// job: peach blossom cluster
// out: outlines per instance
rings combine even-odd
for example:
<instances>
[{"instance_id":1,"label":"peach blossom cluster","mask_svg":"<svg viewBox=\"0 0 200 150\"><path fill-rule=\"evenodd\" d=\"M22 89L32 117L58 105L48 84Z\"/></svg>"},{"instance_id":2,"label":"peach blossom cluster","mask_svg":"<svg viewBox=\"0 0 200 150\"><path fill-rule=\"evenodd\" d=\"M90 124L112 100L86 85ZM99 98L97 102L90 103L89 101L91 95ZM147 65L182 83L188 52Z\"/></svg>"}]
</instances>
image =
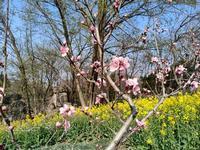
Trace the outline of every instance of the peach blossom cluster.
<instances>
[{"instance_id":1,"label":"peach blossom cluster","mask_svg":"<svg viewBox=\"0 0 200 150\"><path fill-rule=\"evenodd\" d=\"M60 112L61 116L62 115L64 119L64 123L58 122L56 122L56 127L59 128L63 126L65 131L67 131L70 127L70 123L67 119L70 117L72 117L75 113L75 107L64 104L62 108L61 106L60 110L59 108Z\"/></svg>"},{"instance_id":2,"label":"peach blossom cluster","mask_svg":"<svg viewBox=\"0 0 200 150\"><path fill-rule=\"evenodd\" d=\"M129 68L130 65L128 61L130 60L128 58L118 57L114 56L111 61L110 66L110 71L113 72L118 71L116 70L123 71Z\"/></svg>"}]
</instances>

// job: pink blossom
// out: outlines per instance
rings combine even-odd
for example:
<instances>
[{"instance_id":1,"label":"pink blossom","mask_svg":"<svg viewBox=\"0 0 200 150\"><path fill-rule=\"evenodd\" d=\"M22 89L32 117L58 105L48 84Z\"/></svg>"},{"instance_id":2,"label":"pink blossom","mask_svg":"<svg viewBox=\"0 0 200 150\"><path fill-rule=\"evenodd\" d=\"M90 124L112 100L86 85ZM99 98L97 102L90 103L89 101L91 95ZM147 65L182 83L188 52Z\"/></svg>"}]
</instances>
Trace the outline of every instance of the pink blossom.
<instances>
[{"instance_id":1,"label":"pink blossom","mask_svg":"<svg viewBox=\"0 0 200 150\"><path fill-rule=\"evenodd\" d=\"M98 13L96 13L98 12L94 13L94 17L97 17Z\"/></svg>"},{"instance_id":2,"label":"pink blossom","mask_svg":"<svg viewBox=\"0 0 200 150\"><path fill-rule=\"evenodd\" d=\"M113 4L115 9L118 9L119 5L120 5L119 0L115 0L114 4Z\"/></svg>"},{"instance_id":3,"label":"pink blossom","mask_svg":"<svg viewBox=\"0 0 200 150\"><path fill-rule=\"evenodd\" d=\"M64 130L67 131L70 127L70 122L66 120L64 122Z\"/></svg>"},{"instance_id":4,"label":"pink blossom","mask_svg":"<svg viewBox=\"0 0 200 150\"><path fill-rule=\"evenodd\" d=\"M64 118L64 122L63 127L64 125L64 129L66 132L68 128L69 130L70 126L70 122L65 119L68 117L70 117L74 115L75 113L75 107L64 104L63 107L60 108L60 113L63 117ZM62 124L60 122L56 122L56 127L59 128L60 128Z\"/></svg>"},{"instance_id":5,"label":"pink blossom","mask_svg":"<svg viewBox=\"0 0 200 150\"><path fill-rule=\"evenodd\" d=\"M137 86L133 87L132 90L133 94L136 95L140 93L140 88L138 84Z\"/></svg>"},{"instance_id":6,"label":"pink blossom","mask_svg":"<svg viewBox=\"0 0 200 150\"><path fill-rule=\"evenodd\" d=\"M14 127L10 125L8 128L9 130L13 130L14 128Z\"/></svg>"},{"instance_id":7,"label":"pink blossom","mask_svg":"<svg viewBox=\"0 0 200 150\"><path fill-rule=\"evenodd\" d=\"M0 87L0 90L3 94L4 92L4 88L2 87Z\"/></svg>"},{"instance_id":8,"label":"pink blossom","mask_svg":"<svg viewBox=\"0 0 200 150\"><path fill-rule=\"evenodd\" d=\"M143 91L147 93L151 93L151 91L145 88L143 88Z\"/></svg>"},{"instance_id":9,"label":"pink blossom","mask_svg":"<svg viewBox=\"0 0 200 150\"><path fill-rule=\"evenodd\" d=\"M63 46L66 46L67 42L65 39L63 42Z\"/></svg>"},{"instance_id":10,"label":"pink blossom","mask_svg":"<svg viewBox=\"0 0 200 150\"><path fill-rule=\"evenodd\" d=\"M136 118L136 123L138 127L145 127L145 123L144 122L137 119Z\"/></svg>"},{"instance_id":11,"label":"pink blossom","mask_svg":"<svg viewBox=\"0 0 200 150\"><path fill-rule=\"evenodd\" d=\"M138 127L133 127L135 128L130 128L130 130L134 133L140 131L140 128Z\"/></svg>"},{"instance_id":12,"label":"pink blossom","mask_svg":"<svg viewBox=\"0 0 200 150\"><path fill-rule=\"evenodd\" d=\"M164 74L168 74L171 70L171 68L167 66L168 67L164 67L163 72Z\"/></svg>"},{"instance_id":13,"label":"pink blossom","mask_svg":"<svg viewBox=\"0 0 200 150\"><path fill-rule=\"evenodd\" d=\"M8 110L6 106L2 106L2 111L7 111Z\"/></svg>"},{"instance_id":14,"label":"pink blossom","mask_svg":"<svg viewBox=\"0 0 200 150\"><path fill-rule=\"evenodd\" d=\"M85 20L83 20L82 19L81 24L85 24Z\"/></svg>"},{"instance_id":15,"label":"pink blossom","mask_svg":"<svg viewBox=\"0 0 200 150\"><path fill-rule=\"evenodd\" d=\"M97 96L95 100L95 104L100 104L101 100L101 98Z\"/></svg>"},{"instance_id":16,"label":"pink blossom","mask_svg":"<svg viewBox=\"0 0 200 150\"><path fill-rule=\"evenodd\" d=\"M69 111L70 108L69 107L67 104L64 104L63 107L66 111Z\"/></svg>"},{"instance_id":17,"label":"pink blossom","mask_svg":"<svg viewBox=\"0 0 200 150\"><path fill-rule=\"evenodd\" d=\"M82 75L79 73L77 73L76 76L79 77Z\"/></svg>"},{"instance_id":18,"label":"pink blossom","mask_svg":"<svg viewBox=\"0 0 200 150\"><path fill-rule=\"evenodd\" d=\"M96 82L97 87L100 88L102 84L102 82L101 78L98 78ZM106 86L107 84L105 80L103 78L103 86Z\"/></svg>"},{"instance_id":19,"label":"pink blossom","mask_svg":"<svg viewBox=\"0 0 200 150\"><path fill-rule=\"evenodd\" d=\"M71 106L70 107L71 116L73 116L75 113L76 112L75 107Z\"/></svg>"},{"instance_id":20,"label":"pink blossom","mask_svg":"<svg viewBox=\"0 0 200 150\"><path fill-rule=\"evenodd\" d=\"M192 90L196 90L198 87L199 83L197 81L193 81L192 80L191 85Z\"/></svg>"},{"instance_id":21,"label":"pink blossom","mask_svg":"<svg viewBox=\"0 0 200 150\"><path fill-rule=\"evenodd\" d=\"M122 76L121 81L126 81L126 79L127 78L123 77Z\"/></svg>"},{"instance_id":22,"label":"pink blossom","mask_svg":"<svg viewBox=\"0 0 200 150\"><path fill-rule=\"evenodd\" d=\"M84 70L81 70L80 74L84 76L88 75L87 74Z\"/></svg>"},{"instance_id":23,"label":"pink blossom","mask_svg":"<svg viewBox=\"0 0 200 150\"><path fill-rule=\"evenodd\" d=\"M64 106L60 108L60 114L64 116L62 117L67 117L65 116L71 117L75 112L75 108L72 106L69 107L68 105L64 104Z\"/></svg>"},{"instance_id":24,"label":"pink blossom","mask_svg":"<svg viewBox=\"0 0 200 150\"><path fill-rule=\"evenodd\" d=\"M97 40L93 37L92 37L91 41L94 45L97 44Z\"/></svg>"},{"instance_id":25,"label":"pink blossom","mask_svg":"<svg viewBox=\"0 0 200 150\"><path fill-rule=\"evenodd\" d=\"M114 23L110 21L108 25L110 27L108 28L113 28L114 27Z\"/></svg>"},{"instance_id":26,"label":"pink blossom","mask_svg":"<svg viewBox=\"0 0 200 150\"><path fill-rule=\"evenodd\" d=\"M172 0L167 0L167 2L172 3L174 1Z\"/></svg>"},{"instance_id":27,"label":"pink blossom","mask_svg":"<svg viewBox=\"0 0 200 150\"><path fill-rule=\"evenodd\" d=\"M90 29L90 32L94 33L95 32L95 28L92 24L89 29Z\"/></svg>"},{"instance_id":28,"label":"pink blossom","mask_svg":"<svg viewBox=\"0 0 200 150\"><path fill-rule=\"evenodd\" d=\"M87 106L84 107L83 108L82 106L81 111L85 112L90 108Z\"/></svg>"},{"instance_id":29,"label":"pink blossom","mask_svg":"<svg viewBox=\"0 0 200 150\"><path fill-rule=\"evenodd\" d=\"M71 111L68 111L67 114L67 116L71 117L73 115Z\"/></svg>"},{"instance_id":30,"label":"pink blossom","mask_svg":"<svg viewBox=\"0 0 200 150\"><path fill-rule=\"evenodd\" d=\"M4 88L2 87L0 87L0 91L4 91Z\"/></svg>"},{"instance_id":31,"label":"pink blossom","mask_svg":"<svg viewBox=\"0 0 200 150\"><path fill-rule=\"evenodd\" d=\"M167 65L168 63L169 62L165 59L161 59L162 64L163 64Z\"/></svg>"},{"instance_id":32,"label":"pink blossom","mask_svg":"<svg viewBox=\"0 0 200 150\"><path fill-rule=\"evenodd\" d=\"M69 51L69 48L66 46L62 46L61 45L60 50L62 57L65 57Z\"/></svg>"},{"instance_id":33,"label":"pink blossom","mask_svg":"<svg viewBox=\"0 0 200 150\"><path fill-rule=\"evenodd\" d=\"M81 56L79 54L76 59L78 60L76 61L80 61L81 60Z\"/></svg>"},{"instance_id":34,"label":"pink blossom","mask_svg":"<svg viewBox=\"0 0 200 150\"><path fill-rule=\"evenodd\" d=\"M97 68L101 66L101 63L99 61L95 61L94 63L90 65L90 67L95 68Z\"/></svg>"},{"instance_id":35,"label":"pink blossom","mask_svg":"<svg viewBox=\"0 0 200 150\"><path fill-rule=\"evenodd\" d=\"M183 74L183 72L187 69L182 66L184 65L179 65L177 68L176 66L175 73L179 75Z\"/></svg>"},{"instance_id":36,"label":"pink blossom","mask_svg":"<svg viewBox=\"0 0 200 150\"><path fill-rule=\"evenodd\" d=\"M80 73L77 74L78 78L80 76L86 77L87 75L87 73L83 70L81 70Z\"/></svg>"},{"instance_id":37,"label":"pink blossom","mask_svg":"<svg viewBox=\"0 0 200 150\"><path fill-rule=\"evenodd\" d=\"M158 63L158 61L159 61L157 57L152 57L151 60L152 63Z\"/></svg>"},{"instance_id":38,"label":"pink blossom","mask_svg":"<svg viewBox=\"0 0 200 150\"><path fill-rule=\"evenodd\" d=\"M66 115L66 110L62 107L58 110L60 110L60 114L64 116Z\"/></svg>"},{"instance_id":39,"label":"pink blossom","mask_svg":"<svg viewBox=\"0 0 200 150\"><path fill-rule=\"evenodd\" d=\"M95 71L98 72L100 71L101 63L99 61L95 61L94 63L89 66L93 68L94 68Z\"/></svg>"},{"instance_id":40,"label":"pink blossom","mask_svg":"<svg viewBox=\"0 0 200 150\"><path fill-rule=\"evenodd\" d=\"M110 71L113 72L118 70L123 71L127 69L130 65L128 61L128 58L118 57L113 57L112 61L111 59L110 67Z\"/></svg>"},{"instance_id":41,"label":"pink blossom","mask_svg":"<svg viewBox=\"0 0 200 150\"><path fill-rule=\"evenodd\" d=\"M195 69L196 69L200 68L200 64L199 63L195 65Z\"/></svg>"},{"instance_id":42,"label":"pink blossom","mask_svg":"<svg viewBox=\"0 0 200 150\"><path fill-rule=\"evenodd\" d=\"M76 57L74 56L72 56L71 59L71 61L75 62L76 61Z\"/></svg>"},{"instance_id":43,"label":"pink blossom","mask_svg":"<svg viewBox=\"0 0 200 150\"><path fill-rule=\"evenodd\" d=\"M136 95L140 93L140 89L138 81L138 79L136 78L132 79L128 79L126 82L126 87L127 89L131 89L134 95Z\"/></svg>"},{"instance_id":44,"label":"pink blossom","mask_svg":"<svg viewBox=\"0 0 200 150\"><path fill-rule=\"evenodd\" d=\"M156 74L156 78L160 81L164 81L164 77L163 73L160 72Z\"/></svg>"},{"instance_id":45,"label":"pink blossom","mask_svg":"<svg viewBox=\"0 0 200 150\"><path fill-rule=\"evenodd\" d=\"M132 78L134 79L130 79L126 80L126 86L134 86L138 85L138 79L136 78Z\"/></svg>"},{"instance_id":46,"label":"pink blossom","mask_svg":"<svg viewBox=\"0 0 200 150\"><path fill-rule=\"evenodd\" d=\"M119 6L120 5L116 2L114 2L114 7L116 10Z\"/></svg>"},{"instance_id":47,"label":"pink blossom","mask_svg":"<svg viewBox=\"0 0 200 150\"><path fill-rule=\"evenodd\" d=\"M86 111L90 108L86 106L85 108L84 106L84 111Z\"/></svg>"},{"instance_id":48,"label":"pink blossom","mask_svg":"<svg viewBox=\"0 0 200 150\"><path fill-rule=\"evenodd\" d=\"M80 61L81 57L80 54L79 56L75 57L77 56L72 56L71 59L73 62L77 62Z\"/></svg>"},{"instance_id":49,"label":"pink blossom","mask_svg":"<svg viewBox=\"0 0 200 150\"><path fill-rule=\"evenodd\" d=\"M107 95L105 94L107 93L100 93L102 94L98 94L95 101L95 104L99 104L105 102L105 99Z\"/></svg>"},{"instance_id":50,"label":"pink blossom","mask_svg":"<svg viewBox=\"0 0 200 150\"><path fill-rule=\"evenodd\" d=\"M56 128L60 128L62 125L62 123L58 122L56 122Z\"/></svg>"}]
</instances>

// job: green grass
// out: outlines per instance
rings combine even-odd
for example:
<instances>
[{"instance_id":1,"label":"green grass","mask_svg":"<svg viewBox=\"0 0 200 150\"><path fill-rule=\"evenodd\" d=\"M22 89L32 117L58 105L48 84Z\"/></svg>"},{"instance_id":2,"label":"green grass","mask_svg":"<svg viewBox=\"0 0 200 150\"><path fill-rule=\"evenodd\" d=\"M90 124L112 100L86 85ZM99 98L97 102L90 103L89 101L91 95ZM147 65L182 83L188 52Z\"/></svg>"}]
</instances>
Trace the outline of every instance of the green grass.
<instances>
[{"instance_id":1,"label":"green grass","mask_svg":"<svg viewBox=\"0 0 200 150\"><path fill-rule=\"evenodd\" d=\"M61 129L56 129L55 124L56 119L51 118L47 118L40 116L35 120L28 120L28 124L27 126L25 120L25 127L21 127L19 122L15 124L19 126L15 128L15 133L18 145L18 149L42 149L46 150L53 149L57 150L68 149L82 150L105 149L116 133L123 124L115 117L107 111L109 107L107 106L101 106L93 109L94 113L111 118L104 120L89 117L80 113L71 119L71 128L66 132L64 132L62 127ZM148 120L147 124L147 128L141 130L128 138L128 140L119 149L148 150L150 149L155 150L199 150L200 148L200 93L194 95L188 95L176 97L172 97L167 100L165 104L163 104L159 114L155 115ZM0 128L0 143L4 144L6 149L11 150L17 149L11 142L8 130ZM154 104L150 99L146 99L137 102L139 110L145 109L146 113ZM119 104L120 111L123 109L125 114L128 113L126 108L128 108L126 104ZM35 125L28 125L35 122L40 122ZM133 120L132 127L135 123ZM143 116L142 112L139 116ZM59 117L54 117L59 120Z\"/></svg>"}]
</instances>

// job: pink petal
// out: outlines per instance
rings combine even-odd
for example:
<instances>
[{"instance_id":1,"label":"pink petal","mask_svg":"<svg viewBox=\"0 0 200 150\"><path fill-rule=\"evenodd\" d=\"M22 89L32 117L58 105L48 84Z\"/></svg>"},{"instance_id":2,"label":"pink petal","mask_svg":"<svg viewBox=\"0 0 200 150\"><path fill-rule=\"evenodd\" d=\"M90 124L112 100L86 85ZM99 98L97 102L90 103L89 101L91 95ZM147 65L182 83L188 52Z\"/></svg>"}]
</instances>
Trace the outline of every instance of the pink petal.
<instances>
[{"instance_id":1,"label":"pink petal","mask_svg":"<svg viewBox=\"0 0 200 150\"><path fill-rule=\"evenodd\" d=\"M63 114L65 111L66 110L62 107L58 110L60 110L60 114Z\"/></svg>"},{"instance_id":2,"label":"pink petal","mask_svg":"<svg viewBox=\"0 0 200 150\"><path fill-rule=\"evenodd\" d=\"M70 127L70 122L66 120L64 122L64 130L67 131L67 129L71 128Z\"/></svg>"},{"instance_id":3,"label":"pink petal","mask_svg":"<svg viewBox=\"0 0 200 150\"><path fill-rule=\"evenodd\" d=\"M110 71L113 72L119 69L119 61L117 57L114 57L111 62L110 65Z\"/></svg>"},{"instance_id":4,"label":"pink petal","mask_svg":"<svg viewBox=\"0 0 200 150\"><path fill-rule=\"evenodd\" d=\"M95 104L100 104L101 98L97 96L95 102Z\"/></svg>"},{"instance_id":5,"label":"pink petal","mask_svg":"<svg viewBox=\"0 0 200 150\"><path fill-rule=\"evenodd\" d=\"M64 104L63 107L65 110L65 111L69 111L70 107L66 104Z\"/></svg>"},{"instance_id":6,"label":"pink petal","mask_svg":"<svg viewBox=\"0 0 200 150\"><path fill-rule=\"evenodd\" d=\"M126 80L126 86L134 86L138 85L138 79L136 78L132 78L134 79L130 79Z\"/></svg>"},{"instance_id":7,"label":"pink petal","mask_svg":"<svg viewBox=\"0 0 200 150\"><path fill-rule=\"evenodd\" d=\"M66 56L69 50L69 48L65 46L61 46L60 49L61 54L63 57Z\"/></svg>"},{"instance_id":8,"label":"pink petal","mask_svg":"<svg viewBox=\"0 0 200 150\"><path fill-rule=\"evenodd\" d=\"M14 127L10 125L8 128L9 130L13 130L14 128Z\"/></svg>"},{"instance_id":9,"label":"pink petal","mask_svg":"<svg viewBox=\"0 0 200 150\"><path fill-rule=\"evenodd\" d=\"M140 88L137 84L137 86L133 87L132 91L134 95L136 95L140 93Z\"/></svg>"},{"instance_id":10,"label":"pink petal","mask_svg":"<svg viewBox=\"0 0 200 150\"><path fill-rule=\"evenodd\" d=\"M136 123L138 127L144 127L145 125L145 123L144 122L137 119L136 118Z\"/></svg>"},{"instance_id":11,"label":"pink petal","mask_svg":"<svg viewBox=\"0 0 200 150\"><path fill-rule=\"evenodd\" d=\"M157 63L158 62L158 58L156 57L152 57L151 60L152 63Z\"/></svg>"},{"instance_id":12,"label":"pink petal","mask_svg":"<svg viewBox=\"0 0 200 150\"><path fill-rule=\"evenodd\" d=\"M62 125L62 123L58 122L56 122L56 128L60 128Z\"/></svg>"}]
</instances>

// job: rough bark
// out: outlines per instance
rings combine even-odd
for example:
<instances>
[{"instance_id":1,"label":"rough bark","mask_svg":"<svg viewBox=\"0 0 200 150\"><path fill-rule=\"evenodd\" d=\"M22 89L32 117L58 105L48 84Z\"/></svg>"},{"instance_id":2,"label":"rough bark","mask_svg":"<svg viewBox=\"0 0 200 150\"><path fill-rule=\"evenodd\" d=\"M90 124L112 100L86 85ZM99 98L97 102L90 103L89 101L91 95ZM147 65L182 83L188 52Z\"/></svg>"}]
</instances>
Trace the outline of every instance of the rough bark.
<instances>
[{"instance_id":1,"label":"rough bark","mask_svg":"<svg viewBox=\"0 0 200 150\"><path fill-rule=\"evenodd\" d=\"M97 31L98 29L100 41L104 41L105 34L104 27L105 29L106 20L107 4L107 0L98 0L98 9L97 22L98 26ZM96 61L100 61L101 63L102 69L103 71L103 61L104 51L99 51L99 44L94 44L94 48L92 61L93 64ZM90 98L90 105L91 107L94 103L95 97L95 85L94 83L90 83L89 85L89 89L90 93L89 92ZM97 81L99 74L96 72L95 71L93 67L91 70L91 72L90 79L96 81ZM103 72L102 70L101 78L103 79ZM102 91L103 89L103 85L101 89ZM103 80L102 81L103 83Z\"/></svg>"},{"instance_id":2,"label":"rough bark","mask_svg":"<svg viewBox=\"0 0 200 150\"><path fill-rule=\"evenodd\" d=\"M73 54L71 50L72 46L71 47L71 42L69 37L69 33L66 19L64 13L65 12L64 7L63 9L64 4L62 0L54 0L54 2L59 12L61 20L62 20L62 25L64 33L65 38L68 46L70 49L68 57L69 56L70 59ZM86 106L83 94L81 88L80 83L76 77L75 76L75 80L74 78L75 82L77 91L79 96L80 102L83 108L84 107ZM75 72L73 69L73 65L71 61L70 64L72 76L74 76Z\"/></svg>"},{"instance_id":3,"label":"rough bark","mask_svg":"<svg viewBox=\"0 0 200 150\"><path fill-rule=\"evenodd\" d=\"M28 111L29 116L32 118L31 111L31 106L29 94L28 89L28 82L26 74L25 65L22 58L19 50L17 46L15 38L9 26L8 26L7 30L8 30L10 41L11 39L11 43L13 47L13 49L15 54L19 65L18 68L19 68L21 77L23 90L26 96ZM2 18L0 18L2 23L4 27L5 28L6 28L6 24L5 19L3 16L0 16Z\"/></svg>"}]
</instances>

